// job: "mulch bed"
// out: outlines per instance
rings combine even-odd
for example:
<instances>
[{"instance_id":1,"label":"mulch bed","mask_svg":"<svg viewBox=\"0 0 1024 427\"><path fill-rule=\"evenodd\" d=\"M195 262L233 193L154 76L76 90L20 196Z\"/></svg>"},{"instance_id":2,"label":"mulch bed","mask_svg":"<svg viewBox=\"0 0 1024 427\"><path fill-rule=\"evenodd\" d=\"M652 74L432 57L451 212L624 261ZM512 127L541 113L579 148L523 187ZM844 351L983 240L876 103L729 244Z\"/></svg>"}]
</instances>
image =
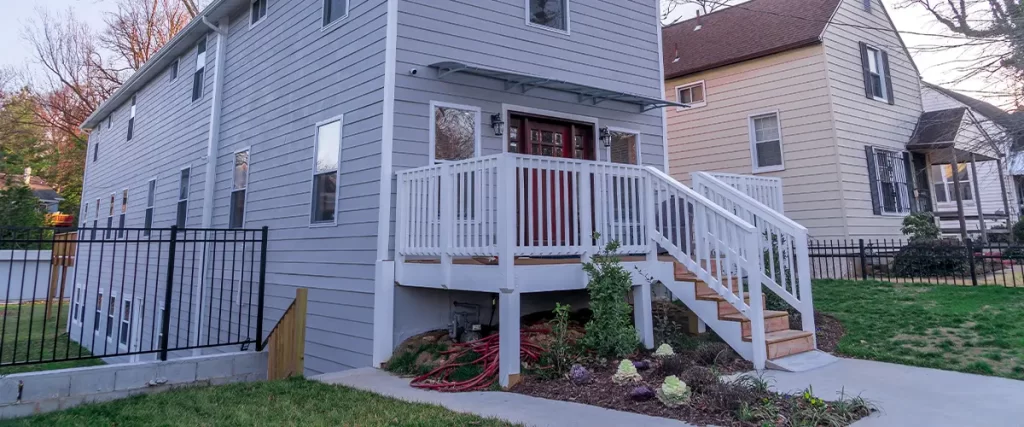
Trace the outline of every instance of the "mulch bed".
<instances>
[{"instance_id":1,"label":"mulch bed","mask_svg":"<svg viewBox=\"0 0 1024 427\"><path fill-rule=\"evenodd\" d=\"M816 336L818 349L826 353L835 354L840 340L845 334L845 329L842 325L839 320L829 315L816 311L815 316ZM802 330L802 324L799 315L790 314L790 329L798 330Z\"/></svg>"}]
</instances>

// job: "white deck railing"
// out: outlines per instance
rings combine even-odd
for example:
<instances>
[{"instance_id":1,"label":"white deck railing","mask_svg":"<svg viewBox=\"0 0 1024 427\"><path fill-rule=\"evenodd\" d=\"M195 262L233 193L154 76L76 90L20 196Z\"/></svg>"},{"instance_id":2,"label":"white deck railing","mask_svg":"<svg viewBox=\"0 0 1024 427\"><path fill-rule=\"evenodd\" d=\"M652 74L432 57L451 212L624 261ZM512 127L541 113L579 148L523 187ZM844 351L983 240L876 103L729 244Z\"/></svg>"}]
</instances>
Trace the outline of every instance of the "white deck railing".
<instances>
[{"instance_id":1,"label":"white deck railing","mask_svg":"<svg viewBox=\"0 0 1024 427\"><path fill-rule=\"evenodd\" d=\"M580 256L585 260L613 240L620 243L619 254L642 254L655 261L660 249L666 251L751 320L755 365L763 366L765 354L763 307L760 302L762 274L748 274L761 270L760 236L754 226L726 209L654 168L589 161L510 154L501 154L398 172L396 235L396 262L403 263L407 257L439 257L442 267L441 284L451 284L453 257L497 257L502 291L514 289L514 259L518 256Z\"/></svg>"},{"instance_id":2,"label":"white deck railing","mask_svg":"<svg viewBox=\"0 0 1024 427\"><path fill-rule=\"evenodd\" d=\"M784 208L782 182L780 178L724 173L706 173L709 175L734 188L779 213L784 213Z\"/></svg>"},{"instance_id":3,"label":"white deck railing","mask_svg":"<svg viewBox=\"0 0 1024 427\"><path fill-rule=\"evenodd\" d=\"M808 245L808 233L806 228L725 182L708 173L696 172L692 174L694 189L712 201L756 227L758 235L759 268L762 272L762 282L765 287L778 295L801 314L803 331L815 332L815 328Z\"/></svg>"}]
</instances>

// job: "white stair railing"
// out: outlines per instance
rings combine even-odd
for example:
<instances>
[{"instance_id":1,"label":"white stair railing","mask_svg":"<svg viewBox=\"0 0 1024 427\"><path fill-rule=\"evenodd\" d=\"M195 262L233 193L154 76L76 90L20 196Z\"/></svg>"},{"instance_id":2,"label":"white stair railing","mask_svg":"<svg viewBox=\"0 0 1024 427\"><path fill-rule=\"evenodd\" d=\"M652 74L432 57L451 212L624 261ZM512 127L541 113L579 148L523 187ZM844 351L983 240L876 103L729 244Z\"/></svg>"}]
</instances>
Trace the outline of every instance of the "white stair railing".
<instances>
[{"instance_id":1,"label":"white stair railing","mask_svg":"<svg viewBox=\"0 0 1024 427\"><path fill-rule=\"evenodd\" d=\"M801 313L802 330L813 333L815 329L814 312L810 273L807 229L794 221L716 177L704 172L694 172L692 176L695 190L715 203L756 227L759 266L763 285Z\"/></svg>"},{"instance_id":2,"label":"white stair railing","mask_svg":"<svg viewBox=\"0 0 1024 427\"><path fill-rule=\"evenodd\" d=\"M781 178L724 173L708 172L707 174L732 187L779 213L784 214L784 207L782 186L782 182Z\"/></svg>"}]
</instances>

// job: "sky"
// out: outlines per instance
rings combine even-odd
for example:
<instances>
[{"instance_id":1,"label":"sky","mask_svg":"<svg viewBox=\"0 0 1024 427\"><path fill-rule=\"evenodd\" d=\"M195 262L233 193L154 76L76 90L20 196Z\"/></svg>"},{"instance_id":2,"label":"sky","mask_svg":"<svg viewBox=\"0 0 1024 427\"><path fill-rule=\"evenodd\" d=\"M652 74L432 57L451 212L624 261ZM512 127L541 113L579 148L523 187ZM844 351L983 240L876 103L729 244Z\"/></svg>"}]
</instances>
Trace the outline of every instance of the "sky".
<instances>
[{"instance_id":1,"label":"sky","mask_svg":"<svg viewBox=\"0 0 1024 427\"><path fill-rule=\"evenodd\" d=\"M102 27L104 14L114 10L116 0L0 0L5 3L0 16L0 67L8 66L20 69L31 66L32 48L23 36L25 25L35 18L38 9L43 8L56 12L71 9L75 15L96 30ZM993 90L992 83L979 79L953 84L955 73L948 60L957 56L958 52L933 53L919 52L916 48L941 43L944 39L917 35L903 34L904 38L925 81L942 85L991 102L997 105L1005 105L1007 101L978 91ZM921 33L941 33L941 27L920 7L903 8L895 7L898 0L883 0L898 29L902 31L911 31ZM696 9L687 7L676 12L683 16L692 17Z\"/></svg>"}]
</instances>

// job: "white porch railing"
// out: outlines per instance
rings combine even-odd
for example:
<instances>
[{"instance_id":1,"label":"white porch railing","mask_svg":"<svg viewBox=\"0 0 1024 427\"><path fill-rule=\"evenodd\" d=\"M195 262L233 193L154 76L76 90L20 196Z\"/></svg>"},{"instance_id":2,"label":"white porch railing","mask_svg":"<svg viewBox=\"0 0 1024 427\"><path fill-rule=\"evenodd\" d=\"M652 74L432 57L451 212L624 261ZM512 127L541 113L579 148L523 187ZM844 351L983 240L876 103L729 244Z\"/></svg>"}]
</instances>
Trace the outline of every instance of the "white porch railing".
<instances>
[{"instance_id":1,"label":"white porch railing","mask_svg":"<svg viewBox=\"0 0 1024 427\"><path fill-rule=\"evenodd\" d=\"M707 174L732 187L779 213L784 213L784 208L782 184L781 178L755 176L749 175L722 173L709 173Z\"/></svg>"},{"instance_id":2,"label":"white porch railing","mask_svg":"<svg viewBox=\"0 0 1024 427\"><path fill-rule=\"evenodd\" d=\"M516 256L579 256L585 260L611 241L620 242L619 254L645 254L650 261L655 261L660 250L667 252L750 319L755 367L764 367L766 352L762 300L760 236L753 225L655 168L536 156L501 154L398 172L396 263L417 256L441 258L443 287L451 283L453 257L498 257L500 290L514 291L514 261Z\"/></svg>"},{"instance_id":3,"label":"white porch railing","mask_svg":"<svg viewBox=\"0 0 1024 427\"><path fill-rule=\"evenodd\" d=\"M765 287L778 295L801 314L802 330L814 333L815 327L808 245L808 233L806 228L725 182L708 173L696 172L692 174L694 189L712 201L756 227L758 235L759 270L763 272L761 281Z\"/></svg>"}]
</instances>

